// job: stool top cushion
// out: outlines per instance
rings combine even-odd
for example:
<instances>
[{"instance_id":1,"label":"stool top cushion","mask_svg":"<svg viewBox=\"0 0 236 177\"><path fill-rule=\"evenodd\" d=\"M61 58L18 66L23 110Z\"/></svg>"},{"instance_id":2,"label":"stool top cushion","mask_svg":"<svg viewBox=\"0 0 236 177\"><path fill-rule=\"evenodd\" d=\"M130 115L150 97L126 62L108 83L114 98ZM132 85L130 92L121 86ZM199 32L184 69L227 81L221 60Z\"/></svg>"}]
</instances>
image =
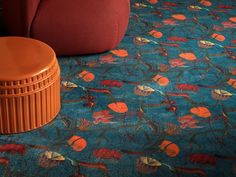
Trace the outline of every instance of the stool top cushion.
<instances>
[{"instance_id":1,"label":"stool top cushion","mask_svg":"<svg viewBox=\"0 0 236 177\"><path fill-rule=\"evenodd\" d=\"M19 80L28 78L33 77L42 73L50 68L55 62L56 56L53 50L46 44L37 40L32 39L28 38L18 37L0 37L0 52L1 56L0 61L0 81L8 81Z\"/></svg>"}]
</instances>

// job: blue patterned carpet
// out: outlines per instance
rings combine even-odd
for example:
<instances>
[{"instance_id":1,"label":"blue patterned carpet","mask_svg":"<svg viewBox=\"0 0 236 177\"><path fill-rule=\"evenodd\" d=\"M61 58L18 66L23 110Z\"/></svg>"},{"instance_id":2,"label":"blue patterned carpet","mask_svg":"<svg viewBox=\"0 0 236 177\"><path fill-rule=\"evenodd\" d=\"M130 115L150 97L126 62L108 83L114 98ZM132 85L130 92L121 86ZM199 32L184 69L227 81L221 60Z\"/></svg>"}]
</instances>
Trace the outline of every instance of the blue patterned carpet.
<instances>
[{"instance_id":1,"label":"blue patterned carpet","mask_svg":"<svg viewBox=\"0 0 236 177\"><path fill-rule=\"evenodd\" d=\"M230 0L191 0L185 1L143 0L132 2L131 18L126 36L117 49L98 55L63 58L58 59L61 67L62 87L62 109L56 120L39 130L17 135L0 136L0 173L2 177L117 177L144 177L148 176L169 177L232 177L236 175L236 50L236 0Z\"/></svg>"}]
</instances>

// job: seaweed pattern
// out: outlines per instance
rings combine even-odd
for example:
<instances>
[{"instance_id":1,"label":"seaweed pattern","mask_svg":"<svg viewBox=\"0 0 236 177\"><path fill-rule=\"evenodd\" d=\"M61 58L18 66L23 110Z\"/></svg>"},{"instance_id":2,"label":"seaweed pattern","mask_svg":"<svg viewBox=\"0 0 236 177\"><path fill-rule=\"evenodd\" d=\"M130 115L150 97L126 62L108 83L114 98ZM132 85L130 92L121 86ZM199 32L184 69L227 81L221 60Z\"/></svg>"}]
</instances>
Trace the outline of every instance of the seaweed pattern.
<instances>
[{"instance_id":1,"label":"seaweed pattern","mask_svg":"<svg viewBox=\"0 0 236 177\"><path fill-rule=\"evenodd\" d=\"M190 0L186 1L174 0L132 0L130 22L126 36L117 48L102 54L86 56L59 58L61 69L61 89L62 107L57 119L41 129L17 135L0 136L0 174L5 177L29 177L33 176L42 177L52 176L79 177L117 177L154 176L166 177L210 176L230 177L236 175L236 124L235 120L236 86L236 34L236 2L232 0L225 1L221 0Z\"/></svg>"}]
</instances>

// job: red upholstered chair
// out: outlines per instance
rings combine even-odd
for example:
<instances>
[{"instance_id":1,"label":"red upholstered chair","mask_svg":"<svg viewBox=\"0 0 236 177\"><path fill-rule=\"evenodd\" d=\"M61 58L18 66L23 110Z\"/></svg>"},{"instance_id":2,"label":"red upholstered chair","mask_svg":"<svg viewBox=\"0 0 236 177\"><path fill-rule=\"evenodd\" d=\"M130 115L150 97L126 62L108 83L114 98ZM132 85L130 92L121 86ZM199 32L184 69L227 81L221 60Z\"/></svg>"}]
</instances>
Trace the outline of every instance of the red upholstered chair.
<instances>
[{"instance_id":1,"label":"red upholstered chair","mask_svg":"<svg viewBox=\"0 0 236 177\"><path fill-rule=\"evenodd\" d=\"M3 0L3 11L6 27L11 35L24 36L35 38L47 43L55 50L58 55L72 55L96 53L106 51L114 48L119 44L125 33L128 24L130 8L130 0Z\"/></svg>"}]
</instances>

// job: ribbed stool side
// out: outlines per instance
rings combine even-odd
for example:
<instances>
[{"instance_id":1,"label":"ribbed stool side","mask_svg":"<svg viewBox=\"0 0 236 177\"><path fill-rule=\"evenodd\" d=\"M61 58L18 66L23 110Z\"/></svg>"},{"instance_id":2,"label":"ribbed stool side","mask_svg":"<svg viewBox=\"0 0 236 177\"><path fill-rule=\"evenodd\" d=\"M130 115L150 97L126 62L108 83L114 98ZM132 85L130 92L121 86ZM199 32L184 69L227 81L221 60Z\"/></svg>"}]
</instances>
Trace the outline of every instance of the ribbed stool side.
<instances>
[{"instance_id":1,"label":"ribbed stool side","mask_svg":"<svg viewBox=\"0 0 236 177\"><path fill-rule=\"evenodd\" d=\"M58 113L60 109L60 70L58 66L52 79L54 80L44 81L49 83L48 85L42 89L40 89L40 86L32 85L32 90L29 90L29 94L21 96L16 96L0 97L0 133L3 134L19 133L35 129L40 127L46 124L55 118Z\"/></svg>"}]
</instances>

